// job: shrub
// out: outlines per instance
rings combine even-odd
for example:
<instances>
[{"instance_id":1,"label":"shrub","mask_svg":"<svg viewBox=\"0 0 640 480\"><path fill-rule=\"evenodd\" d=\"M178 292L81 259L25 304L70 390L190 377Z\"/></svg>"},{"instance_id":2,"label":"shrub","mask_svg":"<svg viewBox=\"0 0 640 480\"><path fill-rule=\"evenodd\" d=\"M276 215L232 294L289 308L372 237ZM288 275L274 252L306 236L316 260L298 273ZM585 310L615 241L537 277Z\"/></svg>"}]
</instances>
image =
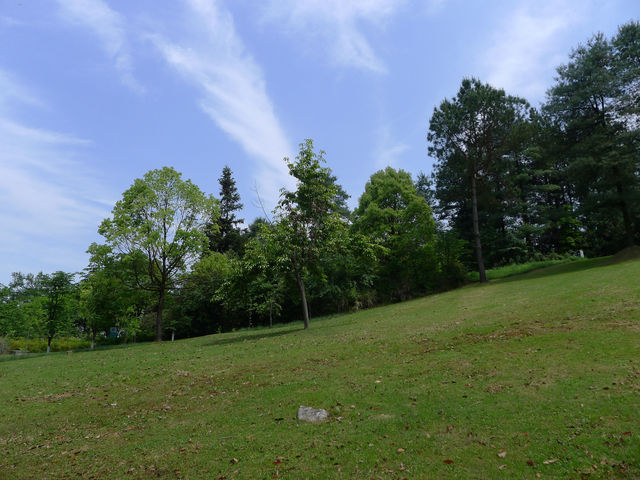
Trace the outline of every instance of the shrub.
<instances>
[{"instance_id":1,"label":"shrub","mask_svg":"<svg viewBox=\"0 0 640 480\"><path fill-rule=\"evenodd\" d=\"M13 338L9 339L9 350L26 350L32 353L46 352L47 346L46 340L37 338L31 338L27 340L24 337L20 338ZM59 338L54 338L51 345L51 352L64 351L89 348L90 342L86 340L73 337L61 337Z\"/></svg>"}]
</instances>

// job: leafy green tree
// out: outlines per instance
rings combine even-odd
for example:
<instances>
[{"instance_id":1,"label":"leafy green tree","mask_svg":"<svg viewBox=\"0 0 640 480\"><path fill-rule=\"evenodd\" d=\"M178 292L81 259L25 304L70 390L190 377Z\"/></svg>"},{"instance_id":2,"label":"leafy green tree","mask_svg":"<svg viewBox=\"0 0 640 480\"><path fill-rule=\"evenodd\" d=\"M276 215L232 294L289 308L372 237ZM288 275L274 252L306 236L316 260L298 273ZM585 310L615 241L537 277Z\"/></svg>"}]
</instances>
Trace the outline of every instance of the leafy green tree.
<instances>
[{"instance_id":1,"label":"leafy green tree","mask_svg":"<svg viewBox=\"0 0 640 480\"><path fill-rule=\"evenodd\" d=\"M276 246L268 242L275 237L266 235L260 235L248 242L242 264L241 272L247 284L247 293L248 301L247 310L252 314L262 318L268 318L269 327L273 326L273 319L279 317L281 312L284 293L284 285L285 281L277 265L278 259ZM264 225L264 230L271 227Z\"/></svg>"},{"instance_id":2,"label":"leafy green tree","mask_svg":"<svg viewBox=\"0 0 640 480\"><path fill-rule=\"evenodd\" d=\"M217 218L218 212L217 200L205 194L189 180L182 180L180 173L169 167L146 172L142 179L136 179L131 187L125 192L112 211L112 217L104 220L99 230L114 251L127 255L134 260L142 256L144 260L144 271L140 267L140 262L133 260L132 265L139 284L153 291L157 296L156 331L156 341L162 340L162 319L166 294L178 275L199 258L207 246L208 240L205 230L208 221Z\"/></svg>"},{"instance_id":3,"label":"leafy green tree","mask_svg":"<svg viewBox=\"0 0 640 480\"><path fill-rule=\"evenodd\" d=\"M455 230L440 230L436 232L435 253L438 269L438 283L436 287L439 290L446 290L458 287L464 283L466 279L466 271L461 260L467 252L467 242L459 238Z\"/></svg>"},{"instance_id":4,"label":"leafy green tree","mask_svg":"<svg viewBox=\"0 0 640 480\"><path fill-rule=\"evenodd\" d=\"M208 226L209 246L210 250L225 253L229 251L233 251L240 256L242 247L242 241L241 230L239 226L244 220L236 217L236 212L242 209L243 205L240 201L240 197L230 168L225 166L219 179L220 189L220 212L217 220Z\"/></svg>"},{"instance_id":5,"label":"leafy green tree","mask_svg":"<svg viewBox=\"0 0 640 480\"><path fill-rule=\"evenodd\" d=\"M244 232L244 240L247 241L251 239L257 237L264 225L269 225L270 221L263 217L258 217L252 222Z\"/></svg>"},{"instance_id":6,"label":"leafy green tree","mask_svg":"<svg viewBox=\"0 0 640 480\"><path fill-rule=\"evenodd\" d=\"M205 335L225 330L229 330L235 326L224 301L226 298L218 298L218 291L222 286L233 274L234 264L237 260L219 252L210 252L197 261L191 270L181 275L178 280L174 296L173 317L180 322L176 325L176 330L179 335L190 336Z\"/></svg>"},{"instance_id":7,"label":"leafy green tree","mask_svg":"<svg viewBox=\"0 0 640 480\"><path fill-rule=\"evenodd\" d=\"M13 330L14 306L10 300L11 290L6 286L0 283L0 336L9 336L11 331Z\"/></svg>"},{"instance_id":8,"label":"leafy green tree","mask_svg":"<svg viewBox=\"0 0 640 480\"><path fill-rule=\"evenodd\" d=\"M25 309L23 308L24 302L19 300L16 290L10 287L0 284L0 336L14 337L28 334L28 327ZM14 279L18 274L14 272Z\"/></svg>"},{"instance_id":9,"label":"leafy green tree","mask_svg":"<svg viewBox=\"0 0 640 480\"><path fill-rule=\"evenodd\" d=\"M354 213L354 230L368 237L371 241L384 247L386 254L380 258L381 268L378 289L390 292L392 299L405 299L420 291L424 292L435 275L434 253L435 225L431 209L424 198L418 191L409 173L388 167L371 175L359 200L359 204Z\"/></svg>"},{"instance_id":10,"label":"leafy green tree","mask_svg":"<svg viewBox=\"0 0 640 480\"><path fill-rule=\"evenodd\" d=\"M136 287L134 272L130 267L132 262L121 254L116 254L107 246L94 243L89 248L90 262L80 286L80 308L83 326L91 338L91 348L94 348L96 338L98 334L107 333L111 327L126 331L127 335L135 335L139 323L139 319L148 302L148 293Z\"/></svg>"},{"instance_id":11,"label":"leafy green tree","mask_svg":"<svg viewBox=\"0 0 640 480\"><path fill-rule=\"evenodd\" d=\"M297 187L295 191L282 190L280 200L275 210L276 222L272 233L275 237L274 245L280 246L282 258L286 258L286 269L293 273L300 293L305 329L309 327L309 311L305 281L305 277L316 260L322 256L323 252L330 250L336 237L335 232L344 226L340 214L340 209L336 201L340 190L333 180L330 169L321 165L325 162L323 151L313 152L313 140L307 138L300 146L300 151L293 162L285 158L291 176L297 180Z\"/></svg>"},{"instance_id":12,"label":"leafy green tree","mask_svg":"<svg viewBox=\"0 0 640 480\"><path fill-rule=\"evenodd\" d=\"M2 306L0 314L2 326L2 334L9 336L25 336L27 344L32 334L37 334L41 332L45 314L43 306L43 294L42 275L25 274L18 272L14 272L9 286L5 288L2 300Z\"/></svg>"},{"instance_id":13,"label":"leafy green tree","mask_svg":"<svg viewBox=\"0 0 640 480\"><path fill-rule=\"evenodd\" d=\"M224 303L228 310L247 317L249 327L255 326L259 322L273 326L273 319L279 317L281 312L285 281L283 272L287 270L279 268L279 263L289 263L281 257L282 251L274 242L276 235L269 235L268 231L274 228L271 224L264 223L254 237L248 240L242 259L234 262L231 273L218 291L216 298Z\"/></svg>"},{"instance_id":14,"label":"leafy green tree","mask_svg":"<svg viewBox=\"0 0 640 480\"><path fill-rule=\"evenodd\" d=\"M447 195L441 191L449 189L462 193L467 191L469 196L457 195L457 203L467 209L465 197L470 201L473 237L479 274L481 282L486 282L479 218L478 184L483 182L495 169L498 162L518 148L519 126L524 123L528 104L524 99L507 95L504 91L483 83L476 79L465 78L456 96L451 100L446 99L435 109L430 121L428 139L430 143L429 152L437 161L435 173L439 198L447 202Z\"/></svg>"},{"instance_id":15,"label":"leafy green tree","mask_svg":"<svg viewBox=\"0 0 640 480\"><path fill-rule=\"evenodd\" d=\"M72 330L73 298L75 286L74 281L74 274L57 271L50 275L39 273L38 278L39 282L42 286L44 317L42 325L43 331L47 339L47 353L50 353L51 342L56 335L62 333L68 333Z\"/></svg>"},{"instance_id":16,"label":"leafy green tree","mask_svg":"<svg viewBox=\"0 0 640 480\"><path fill-rule=\"evenodd\" d=\"M332 243L332 248L324 253L315 263L317 274L309 277L310 290L314 293L311 300L315 311L326 314L333 313L350 309L357 310L375 305L379 299L376 290L376 282L379 278L378 266L380 259L385 257L387 250L374 242L367 236L349 228L345 224L336 230Z\"/></svg>"}]
</instances>

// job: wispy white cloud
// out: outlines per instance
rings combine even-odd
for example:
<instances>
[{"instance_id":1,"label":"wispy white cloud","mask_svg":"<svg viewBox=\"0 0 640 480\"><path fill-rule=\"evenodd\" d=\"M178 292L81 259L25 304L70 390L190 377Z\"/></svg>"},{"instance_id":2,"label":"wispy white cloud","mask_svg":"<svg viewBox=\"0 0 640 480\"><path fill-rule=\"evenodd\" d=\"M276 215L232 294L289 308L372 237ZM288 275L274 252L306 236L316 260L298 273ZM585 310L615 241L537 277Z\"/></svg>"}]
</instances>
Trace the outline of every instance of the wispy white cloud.
<instances>
[{"instance_id":1,"label":"wispy white cloud","mask_svg":"<svg viewBox=\"0 0 640 480\"><path fill-rule=\"evenodd\" d=\"M339 66L352 67L379 73L386 73L386 66L376 53L369 40L363 31L363 24L381 27L407 0L269 0L265 7L265 19L276 23L297 36L309 36L327 45L332 61Z\"/></svg>"},{"instance_id":2,"label":"wispy white cloud","mask_svg":"<svg viewBox=\"0 0 640 480\"><path fill-rule=\"evenodd\" d=\"M133 76L133 63L126 31L124 18L103 0L58 0L59 7L64 20L74 25L84 27L93 33L99 40L106 55L113 61L123 83L136 92L143 93L145 88Z\"/></svg>"},{"instance_id":3,"label":"wispy white cloud","mask_svg":"<svg viewBox=\"0 0 640 480\"><path fill-rule=\"evenodd\" d=\"M4 15L0 15L0 28L9 28L23 26L23 22L20 21L12 17Z\"/></svg>"},{"instance_id":4,"label":"wispy white cloud","mask_svg":"<svg viewBox=\"0 0 640 480\"><path fill-rule=\"evenodd\" d=\"M509 93L520 95L534 101L543 99L545 91L551 83L556 68L566 57L566 45L561 40L569 29L581 21L585 3L581 0L527 2L502 20L491 40L491 44L479 59L480 64L479 69L483 74L483 78L496 87L503 88Z\"/></svg>"},{"instance_id":5,"label":"wispy white cloud","mask_svg":"<svg viewBox=\"0 0 640 480\"><path fill-rule=\"evenodd\" d=\"M430 15L435 15L441 12L445 7L448 1L449 0L426 0L425 5L426 13Z\"/></svg>"},{"instance_id":6,"label":"wispy white cloud","mask_svg":"<svg viewBox=\"0 0 640 480\"><path fill-rule=\"evenodd\" d=\"M28 88L13 75L6 71L0 70L0 113L8 111L12 105L18 103L33 106L43 107L44 105L37 95Z\"/></svg>"},{"instance_id":7,"label":"wispy white cloud","mask_svg":"<svg viewBox=\"0 0 640 480\"><path fill-rule=\"evenodd\" d=\"M257 184L261 195L272 205L277 198L279 187L290 186L292 182L282 158L291 155L292 150L289 141L278 119L273 105L268 94L262 70L247 50L236 31L232 15L216 0L186 0L188 10L187 23L190 34L175 42L159 35L150 35L151 39L167 63L189 82L198 87L201 93L199 104L204 112L251 156L258 161Z\"/></svg>"},{"instance_id":8,"label":"wispy white cloud","mask_svg":"<svg viewBox=\"0 0 640 480\"><path fill-rule=\"evenodd\" d=\"M376 141L374 153L375 163L377 168L383 168L390 166L395 168L399 166L402 154L403 154L410 149L408 144L396 141L392 137L390 125L386 124L379 127L376 132Z\"/></svg>"},{"instance_id":9,"label":"wispy white cloud","mask_svg":"<svg viewBox=\"0 0 640 480\"><path fill-rule=\"evenodd\" d=\"M0 70L0 82L4 88L0 88L0 224L2 228L0 239L0 282L5 281L12 270L45 270L82 268L85 261L83 253L94 235L99 221L108 214L109 206L96 200L102 189L91 173L79 159L91 142L69 135L30 126L15 120L16 113L34 106L41 107L45 103L6 73Z\"/></svg>"}]
</instances>

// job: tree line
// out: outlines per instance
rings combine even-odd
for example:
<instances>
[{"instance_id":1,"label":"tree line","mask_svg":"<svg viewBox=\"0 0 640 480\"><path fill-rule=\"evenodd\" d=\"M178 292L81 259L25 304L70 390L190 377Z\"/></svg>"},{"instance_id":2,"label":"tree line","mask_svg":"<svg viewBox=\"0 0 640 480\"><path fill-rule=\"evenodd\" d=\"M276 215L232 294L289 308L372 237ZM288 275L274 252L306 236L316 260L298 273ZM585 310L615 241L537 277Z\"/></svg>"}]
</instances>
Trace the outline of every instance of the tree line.
<instances>
[{"instance_id":1,"label":"tree line","mask_svg":"<svg viewBox=\"0 0 640 480\"><path fill-rule=\"evenodd\" d=\"M90 263L82 274L13 274L11 283L0 288L0 336L44 336L49 345L54 336L70 332L100 339L115 329L117 335L141 338L185 337L301 319L308 329L311 316L356 310L454 288L465 282L467 271L478 270L480 281L486 281L485 268L571 254L581 250L590 256L608 255L637 242L640 236L640 22L628 22L610 39L599 33L571 52L568 63L561 66L543 104L535 109L525 100L473 78L464 78L456 95L435 107L427 129L428 153L436 161L432 174L419 173L415 179L408 172L388 167L371 175L353 211L347 206L348 195L326 164L325 153L305 139L295 159L284 159L296 184L295 190L282 190L276 210L246 225L238 216L243 207L229 166L222 169L219 198L206 194L171 167L151 171L133 182L98 229L105 242L89 246Z\"/></svg>"}]
</instances>

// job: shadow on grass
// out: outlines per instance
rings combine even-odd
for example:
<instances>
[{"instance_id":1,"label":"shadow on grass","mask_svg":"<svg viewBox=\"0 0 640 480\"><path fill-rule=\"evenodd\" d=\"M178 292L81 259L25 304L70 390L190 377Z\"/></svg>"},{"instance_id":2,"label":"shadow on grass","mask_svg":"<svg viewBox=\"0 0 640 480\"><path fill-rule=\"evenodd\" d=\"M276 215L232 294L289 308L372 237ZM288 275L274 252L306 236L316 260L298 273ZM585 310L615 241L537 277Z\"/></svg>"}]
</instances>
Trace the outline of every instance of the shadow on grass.
<instances>
[{"instance_id":1,"label":"shadow on grass","mask_svg":"<svg viewBox=\"0 0 640 480\"><path fill-rule=\"evenodd\" d=\"M538 268L525 273L510 276L493 280L489 283L505 283L530 279L535 279L558 275L573 273L600 267L612 264L611 257L599 257L601 258L579 260L547 267Z\"/></svg>"},{"instance_id":2,"label":"shadow on grass","mask_svg":"<svg viewBox=\"0 0 640 480\"><path fill-rule=\"evenodd\" d=\"M555 265L546 266L542 266L520 273L513 273L500 278L490 279L488 283L500 283L539 278L583 271L593 268L597 268L631 261L640 260L640 246L632 246L624 249L614 255L610 256L587 259L572 260ZM478 284L477 279L470 284Z\"/></svg>"},{"instance_id":3,"label":"shadow on grass","mask_svg":"<svg viewBox=\"0 0 640 480\"><path fill-rule=\"evenodd\" d=\"M225 333L223 338L216 339L215 336L211 341L201 344L204 346L219 346L240 343L248 341L279 337L304 330L301 328L285 328L276 330L262 329L254 333L248 333L240 332L235 335L231 336Z\"/></svg>"},{"instance_id":4,"label":"shadow on grass","mask_svg":"<svg viewBox=\"0 0 640 480\"><path fill-rule=\"evenodd\" d=\"M49 353L45 352L35 352L18 355L12 355L14 354L0 356L0 362L32 359L40 357L49 357L63 355L74 355L90 353L88 354L109 350L125 349L126 348L153 344L154 342L144 341L146 342L135 342L112 345L98 345L93 348L95 349L87 348L83 348L67 350L53 351Z\"/></svg>"}]
</instances>

